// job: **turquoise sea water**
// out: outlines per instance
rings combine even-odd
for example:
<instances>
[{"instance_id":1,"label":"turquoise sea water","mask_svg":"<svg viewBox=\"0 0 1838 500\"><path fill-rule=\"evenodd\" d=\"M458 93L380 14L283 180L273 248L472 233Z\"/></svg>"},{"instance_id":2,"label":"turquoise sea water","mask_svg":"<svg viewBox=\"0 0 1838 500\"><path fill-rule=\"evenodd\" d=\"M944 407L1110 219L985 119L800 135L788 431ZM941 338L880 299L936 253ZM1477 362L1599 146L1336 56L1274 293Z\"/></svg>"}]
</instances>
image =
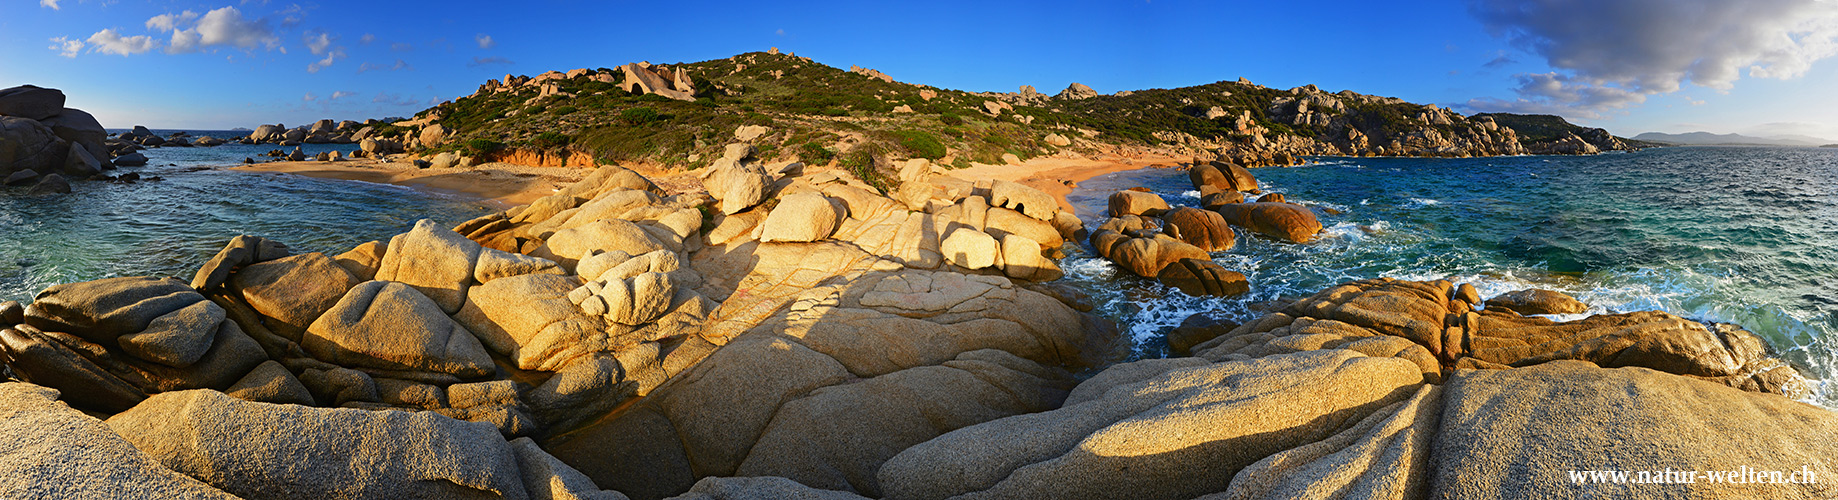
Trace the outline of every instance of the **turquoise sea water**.
<instances>
[{"instance_id":1,"label":"turquoise sea water","mask_svg":"<svg viewBox=\"0 0 1838 500\"><path fill-rule=\"evenodd\" d=\"M1365 278L1444 279L1475 284L1485 297L1530 286L1566 291L1591 306L1591 313L1660 310L1695 319L1737 323L1767 339L1777 354L1811 377L1829 379L1838 373L1838 186L1838 150L1805 148L1667 148L1587 157L1517 157L1470 159L1372 159L1320 158L1307 167L1253 169L1264 190L1284 193L1289 201L1316 206L1327 233L1313 244L1288 244L1240 232L1234 250L1214 254L1214 260L1249 277L1252 293L1233 299L1200 299L1119 271L1108 262L1081 251L1063 263L1070 278L1099 297L1105 313L1121 321L1138 339L1140 355L1157 356L1167 348L1159 336L1196 311L1245 322L1262 301L1299 298L1337 283ZM1085 181L1070 198L1089 225L1095 225L1111 191L1146 186L1177 206L1199 204L1184 170L1152 169L1114 174ZM1821 390L1814 401L1838 408L1838 391Z\"/></svg>"},{"instance_id":2,"label":"turquoise sea water","mask_svg":"<svg viewBox=\"0 0 1838 500\"><path fill-rule=\"evenodd\" d=\"M494 210L481 201L388 185L214 169L272 150L277 146L226 145L212 148L154 148L143 152L152 160L145 167L127 167L109 173L136 172L165 179L131 183L77 182L69 195L25 197L26 187L0 187L0 300L27 300L49 285L119 276L166 275L189 279L199 266L235 235L250 234L284 241L298 252L340 253L356 245L406 231L421 217L453 225ZM353 145L305 145L302 150L310 155L327 150L352 151Z\"/></svg>"}]
</instances>

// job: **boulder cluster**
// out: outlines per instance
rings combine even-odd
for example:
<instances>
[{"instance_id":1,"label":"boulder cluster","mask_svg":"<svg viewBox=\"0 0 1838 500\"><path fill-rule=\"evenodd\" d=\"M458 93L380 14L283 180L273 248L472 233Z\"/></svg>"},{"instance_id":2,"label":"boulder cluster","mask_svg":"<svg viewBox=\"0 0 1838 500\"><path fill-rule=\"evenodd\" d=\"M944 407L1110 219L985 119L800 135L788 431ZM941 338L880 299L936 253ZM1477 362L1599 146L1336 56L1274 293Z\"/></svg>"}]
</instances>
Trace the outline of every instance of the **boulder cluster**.
<instances>
[{"instance_id":1,"label":"boulder cluster","mask_svg":"<svg viewBox=\"0 0 1838 500\"><path fill-rule=\"evenodd\" d=\"M321 119L310 125L288 128L284 124L260 125L247 136L238 140L244 144L274 144L282 146L298 146L302 144L354 144L361 143L375 134L378 127L386 122L373 119L366 122L358 122L350 120L336 121L329 119Z\"/></svg>"},{"instance_id":2,"label":"boulder cluster","mask_svg":"<svg viewBox=\"0 0 1838 500\"><path fill-rule=\"evenodd\" d=\"M60 90L26 85L0 90L0 182L7 186L31 185L30 194L70 193L70 181L95 177L119 164L132 166L146 163L145 157L109 143L107 132L93 116L81 110L65 107L66 97Z\"/></svg>"},{"instance_id":3,"label":"boulder cluster","mask_svg":"<svg viewBox=\"0 0 1838 500\"><path fill-rule=\"evenodd\" d=\"M1189 166L1189 177L1201 197L1202 207L1171 207L1164 199L1142 188L1119 191L1108 197L1107 219L1088 235L1093 251L1135 275L1156 279L1191 295L1231 296L1248 292L1249 286L1243 274L1225 269L1210 259L1209 253L1231 250L1237 241L1233 226L1281 241L1305 244L1323 229L1311 208L1286 202L1280 193L1270 193L1247 203L1245 194L1261 194L1257 181L1248 169L1224 159Z\"/></svg>"},{"instance_id":4,"label":"boulder cluster","mask_svg":"<svg viewBox=\"0 0 1838 500\"><path fill-rule=\"evenodd\" d=\"M1603 315L1562 323L1483 304L1473 287L1445 282L1362 281L1331 288L1244 325L1196 324L1180 335L1183 357L1121 363L1124 341L1078 292L1058 284L1057 251L1082 225L1049 195L1016 183L959 181L921 159L903 164L896 189L885 195L844 171L807 172L799 163L767 167L739 143L707 167L702 190L670 194L632 170L607 165L549 197L449 228L425 219L406 232L334 255L295 252L280 241L236 236L190 278L128 277L52 286L27 305L0 302L0 423L0 497L640 498L1518 498L1543 495L1831 497L1830 485L1575 485L1561 471L1638 467L1799 469L1838 474L1838 415L1788 398L1807 388L1797 373L1766 355L1760 339L1732 325L1700 324L1657 312ZM1124 195L1102 240L1123 248L1187 245L1204 254L1232 241L1216 213ZM1549 296L1522 293L1498 302L1532 310L1566 304ZM1148 220L1176 228L1145 235Z\"/></svg>"},{"instance_id":5,"label":"boulder cluster","mask_svg":"<svg viewBox=\"0 0 1838 500\"><path fill-rule=\"evenodd\" d=\"M571 97L572 94L562 91L561 81L584 77L596 82L619 85L624 91L636 95L654 94L676 100L693 101L696 93L695 82L682 67L670 68L645 62L624 64L614 69L592 69L582 68L564 72L552 70L533 77L507 74L500 80L488 80L470 97L478 97L500 92L513 92L527 88L537 89L538 93L532 100L558 95Z\"/></svg>"}]
</instances>

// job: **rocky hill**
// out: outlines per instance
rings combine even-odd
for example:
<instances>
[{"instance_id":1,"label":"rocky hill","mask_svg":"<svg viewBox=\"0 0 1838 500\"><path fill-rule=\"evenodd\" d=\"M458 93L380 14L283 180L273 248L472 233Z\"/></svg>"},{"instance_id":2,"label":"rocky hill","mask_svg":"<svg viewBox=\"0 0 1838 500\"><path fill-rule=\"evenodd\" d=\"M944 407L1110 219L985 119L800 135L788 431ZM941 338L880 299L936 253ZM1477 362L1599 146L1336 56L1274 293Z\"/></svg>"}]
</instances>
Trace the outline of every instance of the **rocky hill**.
<instances>
[{"instance_id":1,"label":"rocky hill","mask_svg":"<svg viewBox=\"0 0 1838 500\"><path fill-rule=\"evenodd\" d=\"M1311 85L1286 90L1263 87L1242 79L1189 87L1100 94L1077 82L1051 96L1026 85L1013 93L969 92L901 82L883 72L855 66L846 71L775 49L696 63L660 65L633 63L618 67L547 72L533 77L512 75L483 83L475 94L419 112L415 118L374 129L379 149L392 149L391 140L410 151L558 166L621 162L688 168L704 166L737 136L760 146L762 156L774 161L838 162L877 184L891 173L889 158L925 158L950 166L1013 163L1040 156L1154 153L1214 157L1252 166L1295 164L1299 155L1468 157L1534 153L1583 154L1634 147L1604 131L1568 125L1574 137L1523 136L1503 120L1521 124L1517 115L1465 116L1439 107L1346 91L1328 93Z\"/></svg>"}]
</instances>

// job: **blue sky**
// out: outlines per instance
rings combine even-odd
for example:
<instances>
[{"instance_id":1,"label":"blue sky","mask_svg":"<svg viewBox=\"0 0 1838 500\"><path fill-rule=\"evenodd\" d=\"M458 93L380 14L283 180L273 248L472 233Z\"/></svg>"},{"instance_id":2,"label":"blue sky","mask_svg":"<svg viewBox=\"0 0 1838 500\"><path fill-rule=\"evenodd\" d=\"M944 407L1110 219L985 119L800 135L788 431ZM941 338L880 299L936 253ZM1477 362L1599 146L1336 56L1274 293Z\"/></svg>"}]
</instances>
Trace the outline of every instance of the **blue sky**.
<instances>
[{"instance_id":1,"label":"blue sky","mask_svg":"<svg viewBox=\"0 0 1838 500\"><path fill-rule=\"evenodd\" d=\"M1103 92L1193 85L1243 77L1278 89L1310 84L1442 105L1462 111L1552 112L1626 136L1648 131L1813 135L1838 139L1838 62L1838 7L1832 0L1499 0L1262 2L1149 0L1098 2L807 2L793 6L759 2L465 2L228 0L139 2L131 0L0 0L0 87L28 83L64 89L73 106L95 113L108 127L211 128L408 115L439 101L469 94L487 78L586 67L610 67L632 61L689 62L778 47L833 66L861 65L881 70L901 81L968 90L1012 91L1029 84L1051 94L1077 81Z\"/></svg>"}]
</instances>

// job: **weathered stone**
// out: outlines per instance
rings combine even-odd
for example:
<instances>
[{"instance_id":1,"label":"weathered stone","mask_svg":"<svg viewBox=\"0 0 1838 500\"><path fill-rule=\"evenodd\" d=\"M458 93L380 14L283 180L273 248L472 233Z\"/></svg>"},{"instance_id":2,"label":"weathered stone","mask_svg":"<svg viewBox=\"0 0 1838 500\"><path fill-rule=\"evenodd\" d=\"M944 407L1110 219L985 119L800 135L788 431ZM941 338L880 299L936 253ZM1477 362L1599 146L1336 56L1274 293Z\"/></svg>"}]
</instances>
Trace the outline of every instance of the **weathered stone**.
<instances>
[{"instance_id":1,"label":"weathered stone","mask_svg":"<svg viewBox=\"0 0 1838 500\"><path fill-rule=\"evenodd\" d=\"M423 219L417 222L412 231L392 237L376 274L376 280L393 281L409 285L436 303L448 314L456 312L465 301L465 295L473 280L474 266L482 249L480 245L428 219Z\"/></svg>"},{"instance_id":2,"label":"weathered stone","mask_svg":"<svg viewBox=\"0 0 1838 500\"><path fill-rule=\"evenodd\" d=\"M985 233L969 227L956 227L941 240L940 250L946 260L952 264L968 269L979 269L996 266L1002 254L1000 245L996 239Z\"/></svg>"},{"instance_id":3,"label":"weathered stone","mask_svg":"<svg viewBox=\"0 0 1838 500\"><path fill-rule=\"evenodd\" d=\"M1159 216L1170 209L1169 205L1160 197L1152 193L1132 190L1124 190L1111 194L1108 200L1108 214L1112 217L1119 217L1125 215Z\"/></svg>"},{"instance_id":4,"label":"weathered stone","mask_svg":"<svg viewBox=\"0 0 1838 500\"><path fill-rule=\"evenodd\" d=\"M698 481L686 492L681 495L671 497L666 500L755 500L776 499L799 500L867 500L866 497L846 492L817 489L789 479L778 477L707 477Z\"/></svg>"},{"instance_id":5,"label":"weathered stone","mask_svg":"<svg viewBox=\"0 0 1838 500\"><path fill-rule=\"evenodd\" d=\"M105 345L112 345L119 336L143 331L158 318L206 299L177 278L122 277L52 286L41 292L25 310L25 323L46 331L69 333Z\"/></svg>"},{"instance_id":6,"label":"weathered stone","mask_svg":"<svg viewBox=\"0 0 1838 500\"><path fill-rule=\"evenodd\" d=\"M1585 496L1623 498L1828 498L1836 491L1825 479L1838 471L1829 457L1838 456L1838 413L1770 394L1757 394L1641 368L1602 369L1584 362L1562 361L1508 370L1457 370L1446 387L1440 429L1435 437L1429 498L1573 498ZM1650 484L1599 482L1578 485L1560 471L1635 470L1728 471L1745 467L1752 470L1809 471L1820 481L1811 485L1705 481ZM1526 437L1549 436L1529 446Z\"/></svg>"},{"instance_id":7,"label":"weathered stone","mask_svg":"<svg viewBox=\"0 0 1838 500\"><path fill-rule=\"evenodd\" d=\"M1486 300L1485 307L1504 309L1527 315L1562 314L1577 314L1587 311L1588 307L1574 298L1559 292L1539 289L1527 289L1507 293Z\"/></svg>"},{"instance_id":8,"label":"weathered stone","mask_svg":"<svg viewBox=\"0 0 1838 500\"><path fill-rule=\"evenodd\" d=\"M1236 235L1222 216L1215 212L1188 207L1180 207L1162 214L1161 218L1165 224L1163 229L1167 233L1206 252L1217 252L1231 250L1235 244Z\"/></svg>"},{"instance_id":9,"label":"weathered stone","mask_svg":"<svg viewBox=\"0 0 1838 500\"><path fill-rule=\"evenodd\" d=\"M1284 203L1242 203L1222 205L1215 209L1228 223L1271 237L1291 242L1300 243L1307 242L1323 228L1312 211L1305 207Z\"/></svg>"},{"instance_id":10,"label":"weathered stone","mask_svg":"<svg viewBox=\"0 0 1838 500\"><path fill-rule=\"evenodd\" d=\"M44 88L31 85L24 85L16 87L0 90L0 115L24 118L31 120L44 120L60 113L64 108L65 96L60 90Z\"/></svg>"},{"instance_id":11,"label":"weathered stone","mask_svg":"<svg viewBox=\"0 0 1838 500\"><path fill-rule=\"evenodd\" d=\"M1156 277L1164 284L1178 288L1183 292L1195 296L1235 296L1249 292L1249 284L1243 274L1225 269L1214 261L1194 258L1183 258L1162 268Z\"/></svg>"},{"instance_id":12,"label":"weathered stone","mask_svg":"<svg viewBox=\"0 0 1838 500\"><path fill-rule=\"evenodd\" d=\"M314 252L251 264L243 267L231 277L230 286L257 312L266 317L265 326L276 333L297 342L308 326L340 300L353 287L363 282L323 254Z\"/></svg>"},{"instance_id":13,"label":"weathered stone","mask_svg":"<svg viewBox=\"0 0 1838 500\"><path fill-rule=\"evenodd\" d=\"M916 367L854 383L825 388L781 406L735 473L744 476L783 476L817 488L854 492L875 497L882 495L874 474L884 461L905 449L949 431L1011 415L1044 411L1058 406L1072 385L1070 378L999 350L970 351L940 366ZM834 436L828 439L811 439L824 434Z\"/></svg>"},{"instance_id":14,"label":"weathered stone","mask_svg":"<svg viewBox=\"0 0 1838 500\"><path fill-rule=\"evenodd\" d=\"M0 497L21 499L32 498L130 498L229 499L234 497L190 477L166 468L117 434L102 422L58 401L59 391L26 383L0 383L0 434L7 438L0 440Z\"/></svg>"},{"instance_id":15,"label":"weathered stone","mask_svg":"<svg viewBox=\"0 0 1838 500\"><path fill-rule=\"evenodd\" d=\"M807 191L784 196L765 219L759 242L811 242L827 238L835 232L844 216L837 203L818 193Z\"/></svg>"},{"instance_id":16,"label":"weathered stone","mask_svg":"<svg viewBox=\"0 0 1838 500\"><path fill-rule=\"evenodd\" d=\"M884 464L876 476L888 498L941 498L974 493L991 497L1095 498L1189 498L1225 490L1235 473L1270 455L1331 436L1348 424L1409 395L1422 380L1416 367L1401 359L1364 357L1348 350L1309 352L1177 369L1140 381L1121 380L1109 389L1091 392L1096 398L1040 413L1010 417L960 429L903 451Z\"/></svg>"},{"instance_id":17,"label":"weathered stone","mask_svg":"<svg viewBox=\"0 0 1838 500\"><path fill-rule=\"evenodd\" d=\"M997 180L990 186L989 206L1007 208L1015 210L1033 218L1044 221L1051 221L1059 209L1057 201L1051 196L1037 189L1009 181Z\"/></svg>"},{"instance_id":18,"label":"weathered stone","mask_svg":"<svg viewBox=\"0 0 1838 500\"><path fill-rule=\"evenodd\" d=\"M315 402L313 395L294 375L278 362L270 360L262 363L237 382L223 391L226 395L250 401L280 404L294 404L312 406Z\"/></svg>"},{"instance_id":19,"label":"weathered stone","mask_svg":"<svg viewBox=\"0 0 1838 500\"><path fill-rule=\"evenodd\" d=\"M309 327L301 343L303 348L318 358L343 365L392 370L427 371L469 377L480 377L493 373L493 365L479 339L450 318L429 298L400 282L370 281L356 286Z\"/></svg>"},{"instance_id":20,"label":"weathered stone","mask_svg":"<svg viewBox=\"0 0 1838 500\"><path fill-rule=\"evenodd\" d=\"M231 493L253 498L270 497L281 491L293 496L316 498L526 498L524 462L492 425L460 421L428 412L372 411L344 408L330 409L248 402L211 391L165 393L108 420L108 427L166 466ZM565 480L553 477L537 479L552 486L581 486L571 473ZM533 464L536 471L557 469L557 463Z\"/></svg>"},{"instance_id":21,"label":"weathered stone","mask_svg":"<svg viewBox=\"0 0 1838 500\"><path fill-rule=\"evenodd\" d=\"M220 326L225 319L226 313L222 308L209 301L200 301L155 319L142 331L123 335L118 338L120 347L129 355L177 368L189 367L203 357L210 348Z\"/></svg>"}]
</instances>

